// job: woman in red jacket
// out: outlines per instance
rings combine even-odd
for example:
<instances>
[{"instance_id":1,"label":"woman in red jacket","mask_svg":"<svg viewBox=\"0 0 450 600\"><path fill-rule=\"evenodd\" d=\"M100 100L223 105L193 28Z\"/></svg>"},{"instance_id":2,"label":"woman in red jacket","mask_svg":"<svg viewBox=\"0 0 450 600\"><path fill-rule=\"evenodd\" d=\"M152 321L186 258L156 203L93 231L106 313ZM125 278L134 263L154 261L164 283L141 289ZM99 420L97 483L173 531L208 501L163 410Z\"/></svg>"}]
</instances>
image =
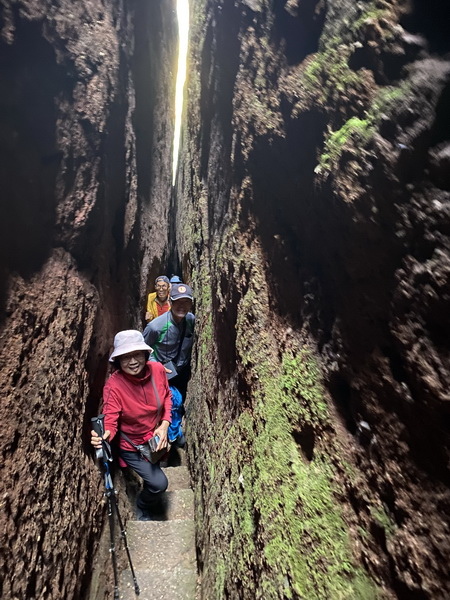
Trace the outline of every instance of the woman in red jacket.
<instances>
[{"instance_id":1,"label":"woman in red jacket","mask_svg":"<svg viewBox=\"0 0 450 600\"><path fill-rule=\"evenodd\" d=\"M104 438L110 441L119 433L119 442L121 465L130 467L143 478L143 488L138 497L137 506L143 513L142 519L149 519L152 513L159 512L161 496L168 486L167 478L158 463L153 464L143 457L136 447L146 442L154 436L158 436L159 440L156 450L164 449L168 446L167 432L171 419L172 401L165 370L162 364L157 362L147 362L152 350L145 342L141 333L136 330L126 330L117 333L114 339L114 350L109 359L117 369L108 380L103 390L103 412L105 416L104 426L105 430ZM91 435L92 445L97 448L101 446L101 438L92 430Z\"/></svg>"}]
</instances>

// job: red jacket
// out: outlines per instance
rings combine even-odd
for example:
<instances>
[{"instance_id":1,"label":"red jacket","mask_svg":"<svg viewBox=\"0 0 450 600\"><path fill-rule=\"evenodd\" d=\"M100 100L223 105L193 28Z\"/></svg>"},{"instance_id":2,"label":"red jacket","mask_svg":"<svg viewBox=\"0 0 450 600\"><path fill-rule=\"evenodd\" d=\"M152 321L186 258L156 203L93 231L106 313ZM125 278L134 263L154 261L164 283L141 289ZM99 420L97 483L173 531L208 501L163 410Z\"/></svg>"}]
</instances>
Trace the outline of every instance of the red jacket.
<instances>
[{"instance_id":1,"label":"red jacket","mask_svg":"<svg viewBox=\"0 0 450 600\"><path fill-rule=\"evenodd\" d=\"M135 444L142 444L153 436L154 431L163 420L171 422L171 416L172 400L164 367L161 363L153 362L148 362L146 366L146 375L142 378L136 378L120 371L113 373L106 383L103 393L103 412L105 416L104 428L110 431L110 441L120 428ZM119 444L121 449L134 451L136 449L121 436ZM153 390L152 376L159 395L160 406Z\"/></svg>"}]
</instances>

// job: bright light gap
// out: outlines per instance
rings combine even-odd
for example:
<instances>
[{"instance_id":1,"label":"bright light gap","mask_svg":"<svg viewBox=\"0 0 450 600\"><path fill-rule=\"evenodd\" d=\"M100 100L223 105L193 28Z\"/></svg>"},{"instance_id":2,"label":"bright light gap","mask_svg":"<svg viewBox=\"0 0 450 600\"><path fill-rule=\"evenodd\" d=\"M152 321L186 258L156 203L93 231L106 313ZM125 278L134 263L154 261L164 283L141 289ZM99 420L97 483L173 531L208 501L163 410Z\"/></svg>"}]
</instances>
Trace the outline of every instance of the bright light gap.
<instances>
[{"instance_id":1,"label":"bright light gap","mask_svg":"<svg viewBox=\"0 0 450 600\"><path fill-rule=\"evenodd\" d=\"M175 121L173 147L172 176L172 185L175 185L178 161L181 133L184 93L184 87L186 79L188 42L189 32L189 0L177 0L177 14L179 37L178 68L177 72L175 102Z\"/></svg>"}]
</instances>

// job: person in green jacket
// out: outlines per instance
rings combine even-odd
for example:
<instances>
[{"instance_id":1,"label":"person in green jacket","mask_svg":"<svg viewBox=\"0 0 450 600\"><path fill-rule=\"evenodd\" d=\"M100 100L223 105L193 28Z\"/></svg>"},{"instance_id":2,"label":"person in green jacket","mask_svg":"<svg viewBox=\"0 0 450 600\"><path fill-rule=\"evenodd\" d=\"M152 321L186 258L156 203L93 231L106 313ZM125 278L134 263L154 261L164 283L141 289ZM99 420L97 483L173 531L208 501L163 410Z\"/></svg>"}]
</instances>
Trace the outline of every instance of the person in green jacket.
<instances>
[{"instance_id":1,"label":"person in green jacket","mask_svg":"<svg viewBox=\"0 0 450 600\"><path fill-rule=\"evenodd\" d=\"M165 364L170 384L178 388L182 395L184 400L186 396L187 386L191 372L190 366L194 335L195 316L191 312L193 304L193 292L189 285L183 283L179 284L173 283L170 291L171 310L148 323L143 333L145 341L153 350L152 359Z\"/></svg>"}]
</instances>

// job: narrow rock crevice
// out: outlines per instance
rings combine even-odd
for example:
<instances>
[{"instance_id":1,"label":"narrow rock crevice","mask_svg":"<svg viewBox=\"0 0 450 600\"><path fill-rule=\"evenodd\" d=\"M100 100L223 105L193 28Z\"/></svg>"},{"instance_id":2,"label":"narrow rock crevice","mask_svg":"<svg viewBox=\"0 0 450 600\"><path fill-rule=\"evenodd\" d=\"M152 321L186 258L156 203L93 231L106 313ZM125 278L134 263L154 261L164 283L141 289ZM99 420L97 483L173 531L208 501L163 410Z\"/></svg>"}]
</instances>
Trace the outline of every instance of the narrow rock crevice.
<instances>
[{"instance_id":1,"label":"narrow rock crevice","mask_svg":"<svg viewBox=\"0 0 450 600\"><path fill-rule=\"evenodd\" d=\"M197 551L202 599L446 599L450 593L449 395L450 373L449 119L450 83L448 8L441 2L284 0L280 2L192 0L187 104L180 169L173 189L171 175L176 37L174 3L115 0L107 6L94 1L3 0L0 49L0 184L3 194L0 228L0 355L2 444L0 469L2 596L10 598L105 598L111 586L109 554L99 542L104 527L103 486L89 444L90 419L98 410L113 335L122 328L142 328L145 298L157 274L177 272L194 286L197 335L187 409L188 458L193 485ZM115 476L126 520L132 517L130 483L117 469ZM189 560L189 595L195 593L192 551ZM169 563L182 579L184 565ZM139 552L139 528L137 534L132 550ZM142 553L140 565L145 572L147 553ZM192 542L191 514L186 530ZM164 531L158 523L150 537Z\"/></svg>"}]
</instances>

